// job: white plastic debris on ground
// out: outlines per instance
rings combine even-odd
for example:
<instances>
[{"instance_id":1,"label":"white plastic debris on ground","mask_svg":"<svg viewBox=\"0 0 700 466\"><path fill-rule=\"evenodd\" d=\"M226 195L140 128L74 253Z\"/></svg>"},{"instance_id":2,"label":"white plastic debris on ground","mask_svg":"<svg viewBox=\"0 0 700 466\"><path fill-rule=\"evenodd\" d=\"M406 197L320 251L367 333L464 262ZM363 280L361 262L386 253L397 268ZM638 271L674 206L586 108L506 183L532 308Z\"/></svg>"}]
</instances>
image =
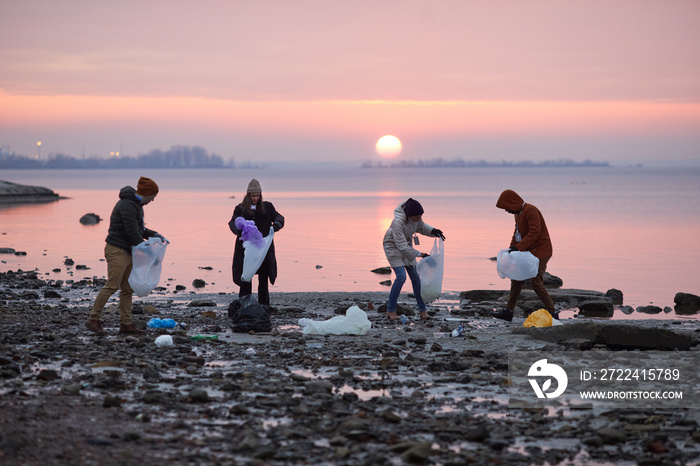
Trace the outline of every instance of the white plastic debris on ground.
<instances>
[{"instance_id":1,"label":"white plastic debris on ground","mask_svg":"<svg viewBox=\"0 0 700 466\"><path fill-rule=\"evenodd\" d=\"M366 334L372 325L367 316L366 312L356 306L352 306L346 312L344 316L340 315L324 321L315 321L305 318L299 319L299 325L303 328L301 333L311 335L362 335Z\"/></svg>"}]
</instances>

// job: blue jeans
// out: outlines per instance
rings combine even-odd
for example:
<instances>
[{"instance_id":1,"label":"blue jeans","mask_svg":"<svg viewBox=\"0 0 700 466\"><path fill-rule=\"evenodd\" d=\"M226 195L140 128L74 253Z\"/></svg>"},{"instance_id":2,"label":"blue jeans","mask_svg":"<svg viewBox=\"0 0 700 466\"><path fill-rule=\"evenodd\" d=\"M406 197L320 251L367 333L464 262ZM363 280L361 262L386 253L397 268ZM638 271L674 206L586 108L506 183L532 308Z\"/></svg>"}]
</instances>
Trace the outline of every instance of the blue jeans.
<instances>
[{"instance_id":1,"label":"blue jeans","mask_svg":"<svg viewBox=\"0 0 700 466\"><path fill-rule=\"evenodd\" d=\"M396 277L391 289L387 307L387 312L396 312L398 299L402 288L406 280L406 274L408 271L408 276L410 277L419 312L426 311L426 305L423 301L421 295L421 286L420 279L416 267L410 266L393 268Z\"/></svg>"}]
</instances>

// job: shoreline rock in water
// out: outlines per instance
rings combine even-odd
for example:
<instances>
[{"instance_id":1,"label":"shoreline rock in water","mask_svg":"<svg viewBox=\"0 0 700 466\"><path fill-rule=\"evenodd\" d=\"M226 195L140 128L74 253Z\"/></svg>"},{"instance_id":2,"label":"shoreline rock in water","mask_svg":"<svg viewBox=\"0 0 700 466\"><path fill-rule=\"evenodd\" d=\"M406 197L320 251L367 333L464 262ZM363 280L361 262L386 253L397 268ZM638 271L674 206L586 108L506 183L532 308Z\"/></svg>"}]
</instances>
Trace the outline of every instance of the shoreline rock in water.
<instances>
[{"instance_id":1,"label":"shoreline rock in water","mask_svg":"<svg viewBox=\"0 0 700 466\"><path fill-rule=\"evenodd\" d=\"M23 185L0 180L0 203L28 203L51 202L59 200L60 196L50 189L42 187Z\"/></svg>"},{"instance_id":2,"label":"shoreline rock in water","mask_svg":"<svg viewBox=\"0 0 700 466\"><path fill-rule=\"evenodd\" d=\"M613 362L616 347L650 346L657 333L663 345L680 346L672 358L692 360L698 356L700 324L697 320L638 321L622 324L603 320L567 321L560 327L525 329L520 314L510 323L480 316L457 317L462 306L457 295L449 295L429 305L430 321L413 317L405 324L390 321L377 310L386 299L387 292L271 293L273 332L255 334L231 332L227 309L235 294L157 292L134 302L134 324L144 329L151 317L171 318L183 325L174 329L151 329L142 337L118 335L117 295L109 302L102 319L107 335L97 337L83 326L101 284L88 282L61 283L40 280L34 272L0 275L0 455L2 464L267 464L554 464L583 463L686 464L700 461L697 409L660 409L654 404L632 409L610 406L600 409L592 403L574 406L553 402L546 408L520 407L510 395L509 356L533 352L543 357L554 352L598 353ZM355 305L366 311L372 326L365 335L305 335L298 319L327 320ZM154 342L159 335L171 335L173 346L159 346ZM403 293L399 302L412 310L416 302ZM460 323L464 330L464 337L448 337ZM645 355L654 368L654 352L623 351ZM481 299L500 299L503 293L490 295L482 291ZM471 302L470 306L489 306L488 301ZM474 300L478 293L464 292Z\"/></svg>"}]
</instances>

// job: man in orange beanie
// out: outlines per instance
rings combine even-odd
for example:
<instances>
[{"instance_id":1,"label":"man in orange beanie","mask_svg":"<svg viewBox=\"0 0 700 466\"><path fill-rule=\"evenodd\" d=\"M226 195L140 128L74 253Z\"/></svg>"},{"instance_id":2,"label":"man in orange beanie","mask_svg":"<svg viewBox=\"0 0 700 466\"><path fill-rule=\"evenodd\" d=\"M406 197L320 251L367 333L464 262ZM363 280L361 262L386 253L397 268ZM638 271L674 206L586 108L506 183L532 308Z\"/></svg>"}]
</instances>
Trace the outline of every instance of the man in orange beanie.
<instances>
[{"instance_id":1,"label":"man in orange beanie","mask_svg":"<svg viewBox=\"0 0 700 466\"><path fill-rule=\"evenodd\" d=\"M146 332L134 326L132 322L132 301L133 291L128 282L132 267L131 248L137 245L149 237L158 237L165 241L164 237L155 231L145 228L143 206L148 204L154 200L159 191L158 185L151 178L141 177L138 181L136 190L130 186L123 187L119 194L119 200L112 211L105 249L105 256L108 268L108 276L105 284L99 292L85 325L90 330L99 334L104 334L101 322L102 311L109 298L119 289L120 334L145 334Z\"/></svg>"},{"instance_id":2,"label":"man in orange beanie","mask_svg":"<svg viewBox=\"0 0 700 466\"><path fill-rule=\"evenodd\" d=\"M508 189L502 192L495 206L515 216L515 230L510 245L510 251L529 251L539 259L539 267L537 275L529 280L533 289L542 302L546 310L551 314L554 319L559 319L558 313L555 309L554 304L544 285L543 279L547 264L553 253L552 245L548 230L543 217L538 208L531 204L527 204L515 191ZM524 281L511 280L511 287L506 309L491 313L492 317L509 321L513 318L514 310L522 289Z\"/></svg>"}]
</instances>

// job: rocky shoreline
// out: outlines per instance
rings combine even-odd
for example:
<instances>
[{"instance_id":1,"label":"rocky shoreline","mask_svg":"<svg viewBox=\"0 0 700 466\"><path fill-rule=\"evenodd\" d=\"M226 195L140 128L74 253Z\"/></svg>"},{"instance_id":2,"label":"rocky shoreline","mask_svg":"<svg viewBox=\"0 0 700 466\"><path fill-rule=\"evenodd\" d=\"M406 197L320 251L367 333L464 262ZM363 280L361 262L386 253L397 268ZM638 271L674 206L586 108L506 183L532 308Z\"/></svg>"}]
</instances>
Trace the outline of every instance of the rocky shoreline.
<instances>
[{"instance_id":1,"label":"rocky shoreline","mask_svg":"<svg viewBox=\"0 0 700 466\"><path fill-rule=\"evenodd\" d=\"M0 204L5 203L31 203L52 202L60 199L59 195L50 189L42 187L23 185L0 180Z\"/></svg>"},{"instance_id":2,"label":"rocky shoreline","mask_svg":"<svg viewBox=\"0 0 700 466\"><path fill-rule=\"evenodd\" d=\"M597 409L593 406L554 405L549 408L515 408L508 403L508 353L566 351L599 352L653 350L674 351L679 359L700 349L700 326L695 319L614 321L593 318L567 319L562 326L535 329L522 327L529 296L511 324L485 317L502 299L496 292L476 290L443 297L429 306L429 322L410 316L407 324L390 323L379 310L387 293L272 293L274 331L263 334L232 334L227 309L235 295L158 291L134 302L135 323L143 328L152 317L173 318L185 328L151 329L145 337L118 336L118 316L112 300L103 319L108 335L93 336L82 324L101 284L100 279L61 283L41 280L34 272L0 273L0 463L8 465L33 464L409 464L688 464L700 462L700 410L646 407L638 409ZM365 310L373 326L366 335L304 336L298 324L299 319L325 320L355 305ZM602 293L568 290L551 290L580 303L586 295L600 301ZM160 347L153 342L160 334L172 334L174 346ZM412 299L402 294L404 313L412 315ZM465 329L464 337L448 337L460 323ZM195 335L217 336L216 340L192 340Z\"/></svg>"}]
</instances>

